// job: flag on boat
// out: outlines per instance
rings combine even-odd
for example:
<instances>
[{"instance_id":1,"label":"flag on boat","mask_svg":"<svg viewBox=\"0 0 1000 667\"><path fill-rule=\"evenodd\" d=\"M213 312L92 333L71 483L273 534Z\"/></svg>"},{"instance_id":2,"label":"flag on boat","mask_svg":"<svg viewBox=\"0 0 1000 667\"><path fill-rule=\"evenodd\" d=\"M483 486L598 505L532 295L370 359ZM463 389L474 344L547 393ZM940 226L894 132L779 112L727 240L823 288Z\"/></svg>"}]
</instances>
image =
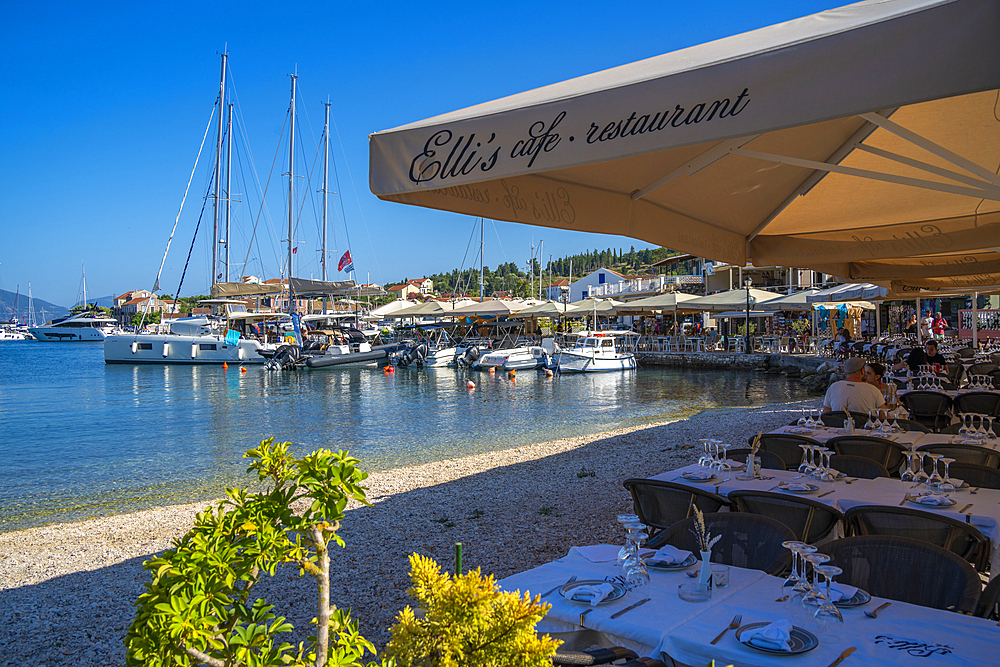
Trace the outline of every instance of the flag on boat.
<instances>
[{"instance_id":1,"label":"flag on boat","mask_svg":"<svg viewBox=\"0 0 1000 667\"><path fill-rule=\"evenodd\" d=\"M292 254L296 254L298 249L298 247L293 247L292 250Z\"/></svg>"},{"instance_id":2,"label":"flag on boat","mask_svg":"<svg viewBox=\"0 0 1000 667\"><path fill-rule=\"evenodd\" d=\"M348 249L340 259L338 263L338 271L342 271L350 272L354 270L354 268L350 253Z\"/></svg>"}]
</instances>

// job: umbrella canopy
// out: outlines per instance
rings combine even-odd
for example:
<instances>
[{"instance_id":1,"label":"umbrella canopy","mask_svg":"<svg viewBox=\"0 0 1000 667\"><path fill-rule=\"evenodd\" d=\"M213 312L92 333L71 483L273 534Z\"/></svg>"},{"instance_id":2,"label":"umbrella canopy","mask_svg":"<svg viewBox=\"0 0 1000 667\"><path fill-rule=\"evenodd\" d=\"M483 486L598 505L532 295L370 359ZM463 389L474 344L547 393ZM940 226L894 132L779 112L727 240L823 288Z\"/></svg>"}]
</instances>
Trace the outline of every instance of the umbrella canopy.
<instances>
[{"instance_id":1,"label":"umbrella canopy","mask_svg":"<svg viewBox=\"0 0 1000 667\"><path fill-rule=\"evenodd\" d=\"M886 294L888 290L877 285L867 284L849 283L817 291L813 294L806 297L807 302L812 304L816 303L853 301L877 298Z\"/></svg>"},{"instance_id":2,"label":"umbrella canopy","mask_svg":"<svg viewBox=\"0 0 1000 667\"><path fill-rule=\"evenodd\" d=\"M513 313L524 309L525 305L523 303L510 300L495 299L489 301L468 303L453 310L447 313L447 316L471 316L486 317L507 316Z\"/></svg>"},{"instance_id":3,"label":"umbrella canopy","mask_svg":"<svg viewBox=\"0 0 1000 667\"><path fill-rule=\"evenodd\" d=\"M681 303L692 300L699 297L694 295L678 292L661 294L641 299L626 302L617 307L617 312L622 315L659 312L673 310Z\"/></svg>"},{"instance_id":4,"label":"umbrella canopy","mask_svg":"<svg viewBox=\"0 0 1000 667\"><path fill-rule=\"evenodd\" d=\"M459 307L472 303L472 301L466 299L453 303L450 301L429 301L391 314L391 318L429 317L442 316L450 313Z\"/></svg>"},{"instance_id":5,"label":"umbrella canopy","mask_svg":"<svg viewBox=\"0 0 1000 667\"><path fill-rule=\"evenodd\" d=\"M843 310L844 308L851 309L853 308L863 310L875 310L876 306L870 302L866 301L845 301L837 303L820 303L812 304L812 307L816 310L822 311Z\"/></svg>"},{"instance_id":6,"label":"umbrella canopy","mask_svg":"<svg viewBox=\"0 0 1000 667\"><path fill-rule=\"evenodd\" d=\"M385 317L408 308L412 308L419 303L406 300L396 300L374 309L370 313L371 316L380 317Z\"/></svg>"},{"instance_id":7,"label":"umbrella canopy","mask_svg":"<svg viewBox=\"0 0 1000 667\"><path fill-rule=\"evenodd\" d=\"M807 298L819 292L819 289L811 288L774 299L759 305L760 309L766 311L805 311L812 310L812 304L808 302Z\"/></svg>"},{"instance_id":8,"label":"umbrella canopy","mask_svg":"<svg viewBox=\"0 0 1000 667\"><path fill-rule=\"evenodd\" d=\"M678 309L685 311L727 311L745 308L747 301L747 289L736 289L696 298L683 302ZM749 291L750 305L752 307L777 299L781 295L751 288Z\"/></svg>"},{"instance_id":9,"label":"umbrella canopy","mask_svg":"<svg viewBox=\"0 0 1000 667\"><path fill-rule=\"evenodd\" d=\"M1000 126L993 114L1000 81L1000 4L994 0L870 0L566 81L375 134L370 136L370 188L378 197L392 201L541 226L624 235L734 265L795 265L857 280L907 279L919 282L949 278L1000 284L1000 255L985 249L1000 246L1000 178L996 173Z\"/></svg>"},{"instance_id":10,"label":"umbrella canopy","mask_svg":"<svg viewBox=\"0 0 1000 667\"><path fill-rule=\"evenodd\" d=\"M574 309L571 305L553 301L547 301L524 309L512 314L512 316L520 318L539 317L558 317L573 311Z\"/></svg>"},{"instance_id":11,"label":"umbrella canopy","mask_svg":"<svg viewBox=\"0 0 1000 667\"><path fill-rule=\"evenodd\" d=\"M575 312L576 317L581 317L593 314L596 310L597 315L602 316L609 316L617 314L619 309L625 303L609 298L600 298L594 297L570 304L571 309L570 312Z\"/></svg>"}]
</instances>

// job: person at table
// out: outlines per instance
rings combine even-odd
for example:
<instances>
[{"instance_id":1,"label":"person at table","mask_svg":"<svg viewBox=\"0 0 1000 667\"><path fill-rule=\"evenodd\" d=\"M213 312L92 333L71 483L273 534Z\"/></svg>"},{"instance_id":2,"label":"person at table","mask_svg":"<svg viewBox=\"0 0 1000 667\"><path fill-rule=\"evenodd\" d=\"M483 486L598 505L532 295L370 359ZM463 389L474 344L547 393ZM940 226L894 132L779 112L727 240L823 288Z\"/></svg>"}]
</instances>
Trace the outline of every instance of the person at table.
<instances>
[{"instance_id":1,"label":"person at table","mask_svg":"<svg viewBox=\"0 0 1000 667\"><path fill-rule=\"evenodd\" d=\"M893 370L904 370L908 369L913 372L918 372L921 365L932 364L939 364L942 369L947 369L947 361L944 356L938 352L938 342L932 339L927 341L923 349L916 347L911 350L904 359L893 366Z\"/></svg>"},{"instance_id":2,"label":"person at table","mask_svg":"<svg viewBox=\"0 0 1000 667\"><path fill-rule=\"evenodd\" d=\"M864 381L864 373L865 363L861 358L851 357L844 361L845 380L834 382L828 389L823 402L823 413L842 410L865 413L880 408L885 405L884 396L878 388Z\"/></svg>"},{"instance_id":3,"label":"person at table","mask_svg":"<svg viewBox=\"0 0 1000 667\"><path fill-rule=\"evenodd\" d=\"M916 335L918 326L917 316L914 312L904 327L903 332L906 335Z\"/></svg>"},{"instance_id":4,"label":"person at table","mask_svg":"<svg viewBox=\"0 0 1000 667\"><path fill-rule=\"evenodd\" d=\"M885 368L882 364L875 362L869 362L865 364L863 372L863 378L865 382L877 388L882 394L884 398L888 394L889 388L887 384L883 380L885 373Z\"/></svg>"}]
</instances>

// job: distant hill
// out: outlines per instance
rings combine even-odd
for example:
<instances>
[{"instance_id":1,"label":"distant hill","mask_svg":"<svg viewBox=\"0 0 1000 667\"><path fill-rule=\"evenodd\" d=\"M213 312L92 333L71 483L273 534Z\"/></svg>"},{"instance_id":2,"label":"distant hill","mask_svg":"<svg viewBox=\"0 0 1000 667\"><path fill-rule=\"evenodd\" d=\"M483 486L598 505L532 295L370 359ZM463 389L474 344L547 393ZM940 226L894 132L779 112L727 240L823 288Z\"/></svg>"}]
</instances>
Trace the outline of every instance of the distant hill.
<instances>
[{"instance_id":1,"label":"distant hill","mask_svg":"<svg viewBox=\"0 0 1000 667\"><path fill-rule=\"evenodd\" d=\"M17 293L6 290L0 290L0 320L5 322L10 320L15 303L15 296L17 296L16 315L19 321L26 322L28 315L28 298L26 293ZM42 324L54 318L66 315L69 309L34 297L32 303L37 324Z\"/></svg>"}]
</instances>

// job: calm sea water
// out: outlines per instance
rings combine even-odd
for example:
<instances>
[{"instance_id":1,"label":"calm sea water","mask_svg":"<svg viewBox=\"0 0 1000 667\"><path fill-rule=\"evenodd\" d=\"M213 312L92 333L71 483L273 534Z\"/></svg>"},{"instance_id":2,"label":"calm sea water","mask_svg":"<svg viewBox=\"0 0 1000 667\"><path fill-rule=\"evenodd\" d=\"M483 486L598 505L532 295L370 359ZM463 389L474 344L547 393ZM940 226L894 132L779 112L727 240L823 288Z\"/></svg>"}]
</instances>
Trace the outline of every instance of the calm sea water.
<instances>
[{"instance_id":1,"label":"calm sea water","mask_svg":"<svg viewBox=\"0 0 1000 667\"><path fill-rule=\"evenodd\" d=\"M740 372L641 369L636 372L546 377L534 372L521 372L513 382L505 376L448 369L400 369L390 378L374 367L336 368L273 374L253 365L242 375L238 368L105 365L101 344L50 344L31 341L4 341L0 351L0 531L219 497L224 487L248 482L241 454L268 436L293 442L300 453L321 447L349 449L371 471L690 416L703 410L770 404L807 398L799 383L778 377ZM472 392L464 386L469 378L478 385Z\"/></svg>"}]
</instances>

